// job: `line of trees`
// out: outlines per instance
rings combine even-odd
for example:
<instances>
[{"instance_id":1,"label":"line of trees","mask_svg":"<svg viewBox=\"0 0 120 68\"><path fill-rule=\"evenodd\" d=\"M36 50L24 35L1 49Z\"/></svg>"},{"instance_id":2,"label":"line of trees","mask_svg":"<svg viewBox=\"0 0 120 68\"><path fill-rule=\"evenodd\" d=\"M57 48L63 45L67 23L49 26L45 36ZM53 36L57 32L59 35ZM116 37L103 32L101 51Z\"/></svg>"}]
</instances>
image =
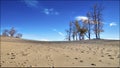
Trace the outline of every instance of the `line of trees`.
<instances>
[{"instance_id":1,"label":"line of trees","mask_svg":"<svg viewBox=\"0 0 120 68\"><path fill-rule=\"evenodd\" d=\"M3 30L2 35L2 36L6 37L10 37L21 38L22 36L22 34L21 33L17 33L17 32L14 28L13 26L10 30L7 29Z\"/></svg>"},{"instance_id":2,"label":"line of trees","mask_svg":"<svg viewBox=\"0 0 120 68\"><path fill-rule=\"evenodd\" d=\"M92 7L92 11L87 13L86 16L88 19L86 20L82 20L78 21L80 20L71 21L69 24L69 28L70 29L66 30L67 36L66 34L66 39L69 41L73 41L71 40L75 41L80 40L84 40L85 35L90 41L91 37L91 33L94 32L95 36L95 39L100 39L100 33L104 31L103 28L103 22L102 24L103 19L102 15L103 7L104 6L96 4Z\"/></svg>"}]
</instances>

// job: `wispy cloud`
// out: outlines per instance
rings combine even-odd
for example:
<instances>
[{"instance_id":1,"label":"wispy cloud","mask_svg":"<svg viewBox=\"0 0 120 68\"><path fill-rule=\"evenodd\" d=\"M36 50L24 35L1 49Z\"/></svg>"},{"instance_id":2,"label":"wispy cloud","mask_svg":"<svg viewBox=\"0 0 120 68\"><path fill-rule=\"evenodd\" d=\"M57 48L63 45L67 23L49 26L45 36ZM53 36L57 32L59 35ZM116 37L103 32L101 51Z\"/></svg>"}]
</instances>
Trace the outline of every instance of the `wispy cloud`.
<instances>
[{"instance_id":1,"label":"wispy cloud","mask_svg":"<svg viewBox=\"0 0 120 68\"><path fill-rule=\"evenodd\" d=\"M76 20L81 21L79 20L84 21L89 19L85 16L79 16L75 17L75 19Z\"/></svg>"},{"instance_id":2,"label":"wispy cloud","mask_svg":"<svg viewBox=\"0 0 120 68\"><path fill-rule=\"evenodd\" d=\"M110 27L118 25L114 22L113 22L109 24Z\"/></svg>"},{"instance_id":3,"label":"wispy cloud","mask_svg":"<svg viewBox=\"0 0 120 68\"><path fill-rule=\"evenodd\" d=\"M64 33L63 33L59 31L56 30L58 29L54 29L52 30L56 32L61 36L65 36Z\"/></svg>"},{"instance_id":4,"label":"wispy cloud","mask_svg":"<svg viewBox=\"0 0 120 68\"><path fill-rule=\"evenodd\" d=\"M29 7L39 8L41 11L43 13L47 15L59 15L60 13L53 8L42 8L42 6L38 6L39 2L38 0L21 0Z\"/></svg>"},{"instance_id":5,"label":"wispy cloud","mask_svg":"<svg viewBox=\"0 0 120 68\"><path fill-rule=\"evenodd\" d=\"M58 31L59 35L63 36L65 35L61 32L59 32Z\"/></svg>"},{"instance_id":6,"label":"wispy cloud","mask_svg":"<svg viewBox=\"0 0 120 68\"><path fill-rule=\"evenodd\" d=\"M51 8L50 9L46 8L44 8L43 11L44 14L49 15L59 15L59 12L55 11L55 9Z\"/></svg>"},{"instance_id":7,"label":"wispy cloud","mask_svg":"<svg viewBox=\"0 0 120 68\"><path fill-rule=\"evenodd\" d=\"M25 4L29 7L38 7L39 1L37 0L23 0Z\"/></svg>"}]
</instances>

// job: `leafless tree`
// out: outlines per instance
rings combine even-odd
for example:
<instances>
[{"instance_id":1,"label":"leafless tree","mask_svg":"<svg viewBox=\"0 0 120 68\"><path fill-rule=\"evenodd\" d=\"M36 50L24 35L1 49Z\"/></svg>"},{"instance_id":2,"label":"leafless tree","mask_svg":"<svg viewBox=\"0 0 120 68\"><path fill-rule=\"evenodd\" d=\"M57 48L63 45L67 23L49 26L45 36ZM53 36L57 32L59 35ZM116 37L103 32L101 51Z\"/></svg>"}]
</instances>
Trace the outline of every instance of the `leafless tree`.
<instances>
[{"instance_id":1,"label":"leafless tree","mask_svg":"<svg viewBox=\"0 0 120 68\"><path fill-rule=\"evenodd\" d=\"M103 26L102 21L102 15L103 7L101 5L95 4L93 7L91 14L93 16L91 17L94 23L94 31L96 38L96 39L100 39L100 33L103 31L102 26Z\"/></svg>"},{"instance_id":2,"label":"leafless tree","mask_svg":"<svg viewBox=\"0 0 120 68\"><path fill-rule=\"evenodd\" d=\"M69 25L69 41L71 41L71 37L72 29L72 22L70 22Z\"/></svg>"},{"instance_id":3,"label":"leafless tree","mask_svg":"<svg viewBox=\"0 0 120 68\"><path fill-rule=\"evenodd\" d=\"M21 38L22 36L21 32L20 34L19 32L16 36L16 38Z\"/></svg>"},{"instance_id":4,"label":"leafless tree","mask_svg":"<svg viewBox=\"0 0 120 68\"><path fill-rule=\"evenodd\" d=\"M12 27L9 32L10 36L13 37L14 37L14 36L16 32L17 31L13 28L15 27Z\"/></svg>"},{"instance_id":5,"label":"leafless tree","mask_svg":"<svg viewBox=\"0 0 120 68\"><path fill-rule=\"evenodd\" d=\"M77 37L79 32L80 26L78 21L76 20L74 23L76 30L75 32L76 40L78 40ZM79 34L79 36L80 36L80 35Z\"/></svg>"},{"instance_id":6,"label":"leafless tree","mask_svg":"<svg viewBox=\"0 0 120 68\"><path fill-rule=\"evenodd\" d=\"M2 36L8 37L9 36L8 31L9 30L5 29L2 34Z\"/></svg>"},{"instance_id":7,"label":"leafless tree","mask_svg":"<svg viewBox=\"0 0 120 68\"><path fill-rule=\"evenodd\" d=\"M88 37L90 41L91 38L91 19L90 12L87 13L88 21L87 20L88 24Z\"/></svg>"},{"instance_id":8,"label":"leafless tree","mask_svg":"<svg viewBox=\"0 0 120 68\"><path fill-rule=\"evenodd\" d=\"M69 30L65 30L67 34L66 33L66 38L65 39L69 41Z\"/></svg>"},{"instance_id":9,"label":"leafless tree","mask_svg":"<svg viewBox=\"0 0 120 68\"><path fill-rule=\"evenodd\" d=\"M87 31L87 29L83 27L80 29L80 34L81 38L80 39L84 40L84 37Z\"/></svg>"},{"instance_id":10,"label":"leafless tree","mask_svg":"<svg viewBox=\"0 0 120 68\"><path fill-rule=\"evenodd\" d=\"M73 27L72 30L72 36L74 42L75 40L76 30L74 25ZM74 23L73 22L73 24L74 24Z\"/></svg>"}]
</instances>

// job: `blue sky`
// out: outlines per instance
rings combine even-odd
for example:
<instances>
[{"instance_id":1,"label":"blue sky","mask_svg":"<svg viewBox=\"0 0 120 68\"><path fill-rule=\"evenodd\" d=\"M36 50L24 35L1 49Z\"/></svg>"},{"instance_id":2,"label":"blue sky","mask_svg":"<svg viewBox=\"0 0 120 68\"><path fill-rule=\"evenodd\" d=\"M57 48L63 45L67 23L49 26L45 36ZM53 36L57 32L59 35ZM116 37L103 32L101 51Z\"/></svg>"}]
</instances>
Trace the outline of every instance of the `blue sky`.
<instances>
[{"instance_id":1,"label":"blue sky","mask_svg":"<svg viewBox=\"0 0 120 68\"><path fill-rule=\"evenodd\" d=\"M104 31L105 32L101 33L101 38L106 39L119 39L119 24L120 26L119 17L119 1L115 0L117 1L112 0L110 1L105 0L97 1L91 1L85 0L87 1L71 0L60 0L62 1L54 0L51 1L47 0L1 0L1 31L3 31L3 29L10 29L11 27L15 27L18 32L23 34L23 38L28 39L48 41L61 41L65 40L65 38L66 32L65 34L65 29L68 29L68 25L70 21L75 20L76 17L81 16L86 16L86 13L91 10L91 8L95 3L102 4L105 8L103 12L103 16L104 28L103 26ZM94 38L94 35L91 37Z\"/></svg>"}]
</instances>

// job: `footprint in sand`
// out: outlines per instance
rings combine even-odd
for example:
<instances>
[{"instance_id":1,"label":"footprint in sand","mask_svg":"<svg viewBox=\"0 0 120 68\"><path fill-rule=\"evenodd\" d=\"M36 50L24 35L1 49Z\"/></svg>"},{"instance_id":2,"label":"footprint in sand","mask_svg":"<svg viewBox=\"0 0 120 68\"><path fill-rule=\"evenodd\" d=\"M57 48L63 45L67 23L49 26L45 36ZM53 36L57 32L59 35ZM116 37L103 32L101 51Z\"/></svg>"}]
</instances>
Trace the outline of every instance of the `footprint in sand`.
<instances>
[{"instance_id":1,"label":"footprint in sand","mask_svg":"<svg viewBox=\"0 0 120 68\"><path fill-rule=\"evenodd\" d=\"M66 57L69 57L67 54Z\"/></svg>"},{"instance_id":2,"label":"footprint in sand","mask_svg":"<svg viewBox=\"0 0 120 68\"><path fill-rule=\"evenodd\" d=\"M48 61L48 65L53 66L54 66L54 62L52 58L51 59L51 55L47 55L46 57Z\"/></svg>"},{"instance_id":3,"label":"footprint in sand","mask_svg":"<svg viewBox=\"0 0 120 68\"><path fill-rule=\"evenodd\" d=\"M120 54L116 57L119 58L120 58Z\"/></svg>"},{"instance_id":4,"label":"footprint in sand","mask_svg":"<svg viewBox=\"0 0 120 68\"><path fill-rule=\"evenodd\" d=\"M22 56L26 56L30 54L31 53L26 53L23 51L21 52Z\"/></svg>"},{"instance_id":5,"label":"footprint in sand","mask_svg":"<svg viewBox=\"0 0 120 68\"><path fill-rule=\"evenodd\" d=\"M110 57L111 57L111 55L107 55Z\"/></svg>"},{"instance_id":6,"label":"footprint in sand","mask_svg":"<svg viewBox=\"0 0 120 68\"><path fill-rule=\"evenodd\" d=\"M0 62L3 63L5 63L5 61Z\"/></svg>"},{"instance_id":7,"label":"footprint in sand","mask_svg":"<svg viewBox=\"0 0 120 68\"><path fill-rule=\"evenodd\" d=\"M83 61L84 60L80 60L81 64Z\"/></svg>"},{"instance_id":8,"label":"footprint in sand","mask_svg":"<svg viewBox=\"0 0 120 68\"><path fill-rule=\"evenodd\" d=\"M77 60L79 58L73 58Z\"/></svg>"},{"instance_id":9,"label":"footprint in sand","mask_svg":"<svg viewBox=\"0 0 120 68\"><path fill-rule=\"evenodd\" d=\"M102 62L102 60L99 60L99 62Z\"/></svg>"},{"instance_id":10,"label":"footprint in sand","mask_svg":"<svg viewBox=\"0 0 120 68\"><path fill-rule=\"evenodd\" d=\"M97 65L93 63L90 65L95 66Z\"/></svg>"},{"instance_id":11,"label":"footprint in sand","mask_svg":"<svg viewBox=\"0 0 120 68\"><path fill-rule=\"evenodd\" d=\"M104 57L104 55L101 55L101 57Z\"/></svg>"},{"instance_id":12,"label":"footprint in sand","mask_svg":"<svg viewBox=\"0 0 120 68\"><path fill-rule=\"evenodd\" d=\"M81 53L84 53L84 51L81 51Z\"/></svg>"},{"instance_id":13,"label":"footprint in sand","mask_svg":"<svg viewBox=\"0 0 120 68\"><path fill-rule=\"evenodd\" d=\"M15 59L16 56L15 53L7 53L7 55L10 55L10 59Z\"/></svg>"},{"instance_id":14,"label":"footprint in sand","mask_svg":"<svg viewBox=\"0 0 120 68\"><path fill-rule=\"evenodd\" d=\"M91 57L88 58L91 59Z\"/></svg>"},{"instance_id":15,"label":"footprint in sand","mask_svg":"<svg viewBox=\"0 0 120 68\"><path fill-rule=\"evenodd\" d=\"M114 58L112 57L108 58L114 60Z\"/></svg>"}]
</instances>

